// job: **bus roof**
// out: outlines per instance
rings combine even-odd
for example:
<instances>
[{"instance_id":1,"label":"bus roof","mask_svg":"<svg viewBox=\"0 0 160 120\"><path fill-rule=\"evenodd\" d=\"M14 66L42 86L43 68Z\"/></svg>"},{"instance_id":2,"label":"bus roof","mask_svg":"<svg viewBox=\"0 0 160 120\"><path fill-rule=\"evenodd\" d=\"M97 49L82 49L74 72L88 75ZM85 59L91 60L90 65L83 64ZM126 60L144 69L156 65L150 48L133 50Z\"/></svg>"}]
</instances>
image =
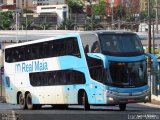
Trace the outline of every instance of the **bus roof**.
<instances>
[{"instance_id":1,"label":"bus roof","mask_svg":"<svg viewBox=\"0 0 160 120\"><path fill-rule=\"evenodd\" d=\"M5 49L15 47L26 45L37 43L47 41L59 39L67 37L75 37L79 34L77 33L73 34L69 33L67 33L63 35L56 35L54 36L53 34L53 37L49 37L47 38L41 39L30 41L19 43L14 44L5 46Z\"/></svg>"},{"instance_id":2,"label":"bus roof","mask_svg":"<svg viewBox=\"0 0 160 120\"><path fill-rule=\"evenodd\" d=\"M20 43L9 45L6 46L5 49L7 48L16 47L24 45L33 44L39 42L54 40L59 39L66 37L74 37L78 35L79 34L101 34L103 33L108 34L112 33L113 34L117 34L117 33L121 34L125 33L126 34L135 34L135 33L123 30L97 30L95 31L65 31L59 32L61 31L53 33L51 34L53 34L52 37L49 37L36 40L28 41Z\"/></svg>"}]
</instances>

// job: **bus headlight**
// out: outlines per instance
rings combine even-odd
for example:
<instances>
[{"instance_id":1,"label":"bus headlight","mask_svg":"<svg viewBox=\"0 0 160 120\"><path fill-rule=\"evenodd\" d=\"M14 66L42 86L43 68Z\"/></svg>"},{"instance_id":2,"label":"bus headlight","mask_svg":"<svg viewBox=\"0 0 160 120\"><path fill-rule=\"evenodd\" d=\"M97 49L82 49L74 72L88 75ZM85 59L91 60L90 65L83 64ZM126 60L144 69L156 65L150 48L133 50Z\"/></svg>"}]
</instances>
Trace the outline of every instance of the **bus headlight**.
<instances>
[{"instance_id":1,"label":"bus headlight","mask_svg":"<svg viewBox=\"0 0 160 120\"><path fill-rule=\"evenodd\" d=\"M149 99L149 96L146 96L145 99L146 103Z\"/></svg>"},{"instance_id":2,"label":"bus headlight","mask_svg":"<svg viewBox=\"0 0 160 120\"><path fill-rule=\"evenodd\" d=\"M110 102L115 100L111 97L108 98L108 99Z\"/></svg>"}]
</instances>

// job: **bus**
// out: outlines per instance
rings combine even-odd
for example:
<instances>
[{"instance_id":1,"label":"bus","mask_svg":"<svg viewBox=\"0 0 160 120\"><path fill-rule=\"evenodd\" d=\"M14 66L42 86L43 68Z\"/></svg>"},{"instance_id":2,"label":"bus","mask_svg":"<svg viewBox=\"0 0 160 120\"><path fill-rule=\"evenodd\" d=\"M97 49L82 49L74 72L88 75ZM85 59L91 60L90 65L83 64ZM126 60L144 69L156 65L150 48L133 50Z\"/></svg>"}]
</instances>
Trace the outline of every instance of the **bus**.
<instances>
[{"instance_id":1,"label":"bus","mask_svg":"<svg viewBox=\"0 0 160 120\"><path fill-rule=\"evenodd\" d=\"M89 110L91 105L118 105L121 111L126 110L126 105L129 103L148 102L150 89L148 85L146 55L148 55L153 58L153 62L156 63L156 60L153 55L148 54L144 54L144 50L138 35L134 33L125 31L111 31L103 30L105 31L98 30L100 31L74 32L71 34L64 34L43 39L5 46L4 68L5 76L4 82L5 86L6 102L13 104L19 104L22 109L40 109L44 105L50 105L54 108L66 108L70 105L83 105L84 110Z\"/></svg>"}]
</instances>

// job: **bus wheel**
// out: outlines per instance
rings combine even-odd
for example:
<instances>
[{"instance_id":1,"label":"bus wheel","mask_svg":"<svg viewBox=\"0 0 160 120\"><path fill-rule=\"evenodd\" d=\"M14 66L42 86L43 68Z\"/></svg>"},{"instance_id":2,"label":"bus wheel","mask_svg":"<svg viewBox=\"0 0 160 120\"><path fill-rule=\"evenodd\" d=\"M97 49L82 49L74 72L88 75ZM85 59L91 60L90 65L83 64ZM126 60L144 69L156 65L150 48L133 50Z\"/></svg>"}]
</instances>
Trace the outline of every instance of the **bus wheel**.
<instances>
[{"instance_id":1,"label":"bus wheel","mask_svg":"<svg viewBox=\"0 0 160 120\"><path fill-rule=\"evenodd\" d=\"M125 111L126 109L126 104L119 104L119 107L120 111Z\"/></svg>"},{"instance_id":2,"label":"bus wheel","mask_svg":"<svg viewBox=\"0 0 160 120\"><path fill-rule=\"evenodd\" d=\"M25 98L24 98L22 93L20 93L18 97L18 102L19 104L21 109L26 109L27 108L25 100Z\"/></svg>"},{"instance_id":3,"label":"bus wheel","mask_svg":"<svg viewBox=\"0 0 160 120\"><path fill-rule=\"evenodd\" d=\"M30 110L34 109L34 105L32 103L32 97L30 93L28 93L26 97L26 104L28 109Z\"/></svg>"},{"instance_id":4,"label":"bus wheel","mask_svg":"<svg viewBox=\"0 0 160 120\"><path fill-rule=\"evenodd\" d=\"M83 91L82 101L83 107L84 105L84 110L89 110L90 108L90 106L88 102L88 98L86 93L84 92Z\"/></svg>"}]
</instances>

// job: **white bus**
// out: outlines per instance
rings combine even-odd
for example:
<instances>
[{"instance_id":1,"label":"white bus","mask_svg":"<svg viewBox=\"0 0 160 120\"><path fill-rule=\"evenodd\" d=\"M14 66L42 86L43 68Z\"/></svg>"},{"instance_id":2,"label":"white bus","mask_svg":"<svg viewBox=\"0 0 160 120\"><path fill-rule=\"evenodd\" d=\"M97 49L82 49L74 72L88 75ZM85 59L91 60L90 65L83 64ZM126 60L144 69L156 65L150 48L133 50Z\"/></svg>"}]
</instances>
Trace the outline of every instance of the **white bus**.
<instances>
[{"instance_id":1,"label":"white bus","mask_svg":"<svg viewBox=\"0 0 160 120\"><path fill-rule=\"evenodd\" d=\"M6 46L5 51L4 67L5 73L5 84L6 102L14 104L20 104L22 109L34 109L39 108L43 105L51 105L56 108L57 107L65 108L71 104L76 104L83 105L85 110L90 109L90 105L119 105L120 110L125 110L128 103L147 102L148 98L149 88L147 82L147 70L146 57L141 43L139 37L135 33L122 31L96 31L92 32L86 32L76 33L43 39Z\"/></svg>"}]
</instances>

